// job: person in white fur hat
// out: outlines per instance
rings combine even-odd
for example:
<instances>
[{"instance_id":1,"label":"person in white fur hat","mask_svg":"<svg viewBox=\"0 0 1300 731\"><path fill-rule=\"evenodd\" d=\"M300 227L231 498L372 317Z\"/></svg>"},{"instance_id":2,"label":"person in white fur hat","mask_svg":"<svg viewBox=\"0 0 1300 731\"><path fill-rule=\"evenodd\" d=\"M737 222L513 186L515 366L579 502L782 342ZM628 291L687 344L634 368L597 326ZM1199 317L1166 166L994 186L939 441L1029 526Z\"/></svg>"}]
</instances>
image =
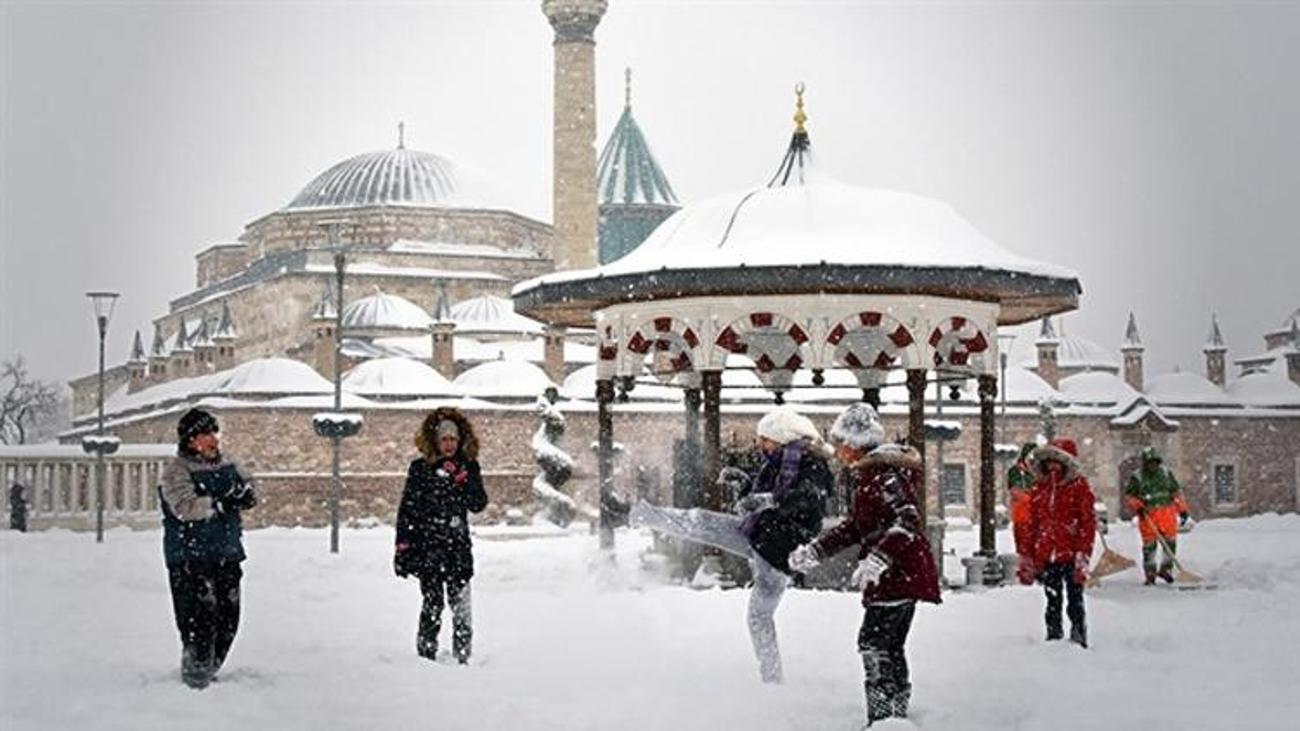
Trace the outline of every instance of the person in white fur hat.
<instances>
[{"instance_id":1,"label":"person in white fur hat","mask_svg":"<svg viewBox=\"0 0 1300 731\"><path fill-rule=\"evenodd\" d=\"M904 648L918 602L940 602L938 572L921 520L917 497L923 474L920 454L913 447L885 442L885 433L874 409L866 404L852 404L837 418L829 433L839 461L847 466L854 489L851 510L845 520L789 555L789 566L803 572L847 547L857 547L860 563L852 578L861 590L864 614L858 637L858 648L863 663L868 725L885 719L908 716L911 692L910 676Z\"/></svg>"},{"instance_id":2,"label":"person in white fur hat","mask_svg":"<svg viewBox=\"0 0 1300 731\"><path fill-rule=\"evenodd\" d=\"M750 560L754 581L748 608L748 625L763 682L781 682L782 666L773 616L792 577L787 558L793 549L817 535L821 527L825 499L834 484L827 462L831 454L812 421L788 407L778 407L762 417L757 427L758 445L764 456L763 467L740 489L733 515L698 509L687 510L654 506L642 501L632 508L631 522L674 537L710 545Z\"/></svg>"}]
</instances>

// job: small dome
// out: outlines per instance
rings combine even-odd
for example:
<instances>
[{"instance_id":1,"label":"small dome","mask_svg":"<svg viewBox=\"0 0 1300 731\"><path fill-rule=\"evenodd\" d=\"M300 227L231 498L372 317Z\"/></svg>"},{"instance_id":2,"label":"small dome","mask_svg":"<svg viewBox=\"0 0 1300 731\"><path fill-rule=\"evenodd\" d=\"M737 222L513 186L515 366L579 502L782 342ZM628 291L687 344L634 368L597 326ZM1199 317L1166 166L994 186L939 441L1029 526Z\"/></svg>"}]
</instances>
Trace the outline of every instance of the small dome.
<instances>
[{"instance_id":1,"label":"small dome","mask_svg":"<svg viewBox=\"0 0 1300 731\"><path fill-rule=\"evenodd\" d=\"M1065 400L1074 405L1091 406L1126 406L1141 395L1115 374L1102 371L1094 371L1077 374L1061 379L1059 390Z\"/></svg>"},{"instance_id":2,"label":"small dome","mask_svg":"<svg viewBox=\"0 0 1300 731\"><path fill-rule=\"evenodd\" d=\"M357 300L347 305L343 313L343 325L345 329L371 329L428 331L433 323L432 317L417 305L401 297L377 291L373 294Z\"/></svg>"},{"instance_id":3,"label":"small dome","mask_svg":"<svg viewBox=\"0 0 1300 731\"><path fill-rule=\"evenodd\" d=\"M544 332L544 324L516 313L511 300L491 295L481 295L458 303L450 308L449 318L456 324L456 334L461 335L511 335L538 336Z\"/></svg>"},{"instance_id":4,"label":"small dome","mask_svg":"<svg viewBox=\"0 0 1300 731\"><path fill-rule=\"evenodd\" d=\"M1144 392L1148 397L1159 405L1196 406L1226 406L1235 404L1224 391L1202 376L1189 372L1176 372L1153 377L1144 384Z\"/></svg>"},{"instance_id":5,"label":"small dome","mask_svg":"<svg viewBox=\"0 0 1300 731\"><path fill-rule=\"evenodd\" d=\"M457 389L443 376L425 363L402 357L387 357L365 361L352 368L343 379L343 388L357 394L382 397L425 397L459 395Z\"/></svg>"},{"instance_id":6,"label":"small dome","mask_svg":"<svg viewBox=\"0 0 1300 731\"><path fill-rule=\"evenodd\" d=\"M503 359L484 363L469 369L459 375L453 382L453 386L468 396L482 398L534 399L544 394L547 388L556 387L541 368L527 361Z\"/></svg>"},{"instance_id":7,"label":"small dome","mask_svg":"<svg viewBox=\"0 0 1300 731\"><path fill-rule=\"evenodd\" d=\"M1114 353L1087 339L1072 335L1059 338L1058 365L1062 368L1072 368L1113 372L1119 372L1119 363Z\"/></svg>"},{"instance_id":8,"label":"small dome","mask_svg":"<svg viewBox=\"0 0 1300 731\"><path fill-rule=\"evenodd\" d=\"M333 385L309 366L301 361L278 357L250 360L222 373L212 375L223 377L206 389L207 393L228 395L243 394L278 394L291 395L332 393Z\"/></svg>"},{"instance_id":9,"label":"small dome","mask_svg":"<svg viewBox=\"0 0 1300 731\"><path fill-rule=\"evenodd\" d=\"M1245 375L1229 383L1226 389L1228 395L1233 399L1248 406L1267 407L1300 407L1300 387L1288 379L1284 368L1275 368Z\"/></svg>"}]
</instances>

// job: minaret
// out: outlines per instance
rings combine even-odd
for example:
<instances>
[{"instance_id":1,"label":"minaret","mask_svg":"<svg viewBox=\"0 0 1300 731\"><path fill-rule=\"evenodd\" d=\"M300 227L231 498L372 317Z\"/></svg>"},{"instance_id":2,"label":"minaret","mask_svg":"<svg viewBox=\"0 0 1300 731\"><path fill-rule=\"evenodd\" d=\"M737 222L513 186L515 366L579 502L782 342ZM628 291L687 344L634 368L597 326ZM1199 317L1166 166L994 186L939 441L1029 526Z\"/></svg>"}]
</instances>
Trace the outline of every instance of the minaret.
<instances>
[{"instance_id":1,"label":"minaret","mask_svg":"<svg viewBox=\"0 0 1300 731\"><path fill-rule=\"evenodd\" d=\"M1221 388L1226 385L1226 353L1227 349L1224 343L1217 320L1217 315L1212 314L1210 330L1203 350L1206 360L1206 378Z\"/></svg>"},{"instance_id":2,"label":"minaret","mask_svg":"<svg viewBox=\"0 0 1300 731\"><path fill-rule=\"evenodd\" d=\"M135 330L133 344L130 357L127 363L129 376L128 387L128 393L133 393L141 389L146 383L148 372L148 362L144 349L140 332Z\"/></svg>"},{"instance_id":3,"label":"minaret","mask_svg":"<svg viewBox=\"0 0 1300 731\"><path fill-rule=\"evenodd\" d=\"M221 317L214 334L211 339L216 346L214 369L218 371L229 369L235 365L234 352L235 343L238 338L238 333L231 315L228 301L223 301Z\"/></svg>"},{"instance_id":4,"label":"minaret","mask_svg":"<svg viewBox=\"0 0 1300 731\"><path fill-rule=\"evenodd\" d=\"M1039 337L1035 343L1037 352L1037 374L1054 389L1059 388L1059 372L1058 359L1059 339L1052 325L1050 318L1044 318Z\"/></svg>"},{"instance_id":5,"label":"minaret","mask_svg":"<svg viewBox=\"0 0 1300 731\"><path fill-rule=\"evenodd\" d=\"M595 133L596 129L595 100L594 32L607 8L607 0L543 0L541 8L554 30L553 188L553 222L555 233L554 260L557 271L590 268L596 265L597 226Z\"/></svg>"},{"instance_id":6,"label":"minaret","mask_svg":"<svg viewBox=\"0 0 1300 731\"><path fill-rule=\"evenodd\" d=\"M1143 358L1145 347L1141 341L1134 314L1130 311L1121 350L1123 361L1123 374L1125 382L1136 391L1142 392L1144 387Z\"/></svg>"},{"instance_id":7,"label":"minaret","mask_svg":"<svg viewBox=\"0 0 1300 731\"><path fill-rule=\"evenodd\" d=\"M167 373L168 355L165 340L160 329L155 325L154 337L149 356L148 373L150 383L158 383L166 380Z\"/></svg>"}]
</instances>

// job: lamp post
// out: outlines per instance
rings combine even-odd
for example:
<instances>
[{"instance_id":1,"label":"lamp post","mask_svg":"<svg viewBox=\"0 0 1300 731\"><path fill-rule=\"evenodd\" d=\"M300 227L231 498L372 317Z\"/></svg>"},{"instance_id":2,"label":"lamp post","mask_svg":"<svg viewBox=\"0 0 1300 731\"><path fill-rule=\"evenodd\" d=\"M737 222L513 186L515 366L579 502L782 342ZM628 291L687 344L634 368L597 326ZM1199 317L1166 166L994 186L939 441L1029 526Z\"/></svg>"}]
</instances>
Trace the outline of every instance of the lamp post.
<instances>
[{"instance_id":1,"label":"lamp post","mask_svg":"<svg viewBox=\"0 0 1300 731\"><path fill-rule=\"evenodd\" d=\"M999 365L1000 371L999 380L1001 401L998 428L998 442L1006 443L1005 433L1006 427L1007 393L1006 372L1007 373L1009 350L1015 338L1015 333L999 333L997 337L999 342Z\"/></svg>"},{"instance_id":2,"label":"lamp post","mask_svg":"<svg viewBox=\"0 0 1300 731\"><path fill-rule=\"evenodd\" d=\"M92 291L85 294L92 302L98 333L98 381L97 404L97 426L95 438L83 438L82 444L84 452L96 454L96 542L103 543L105 494L104 489L105 468L104 456L117 450L117 440L105 438L104 427L105 349L105 344L108 324L120 293L104 291Z\"/></svg>"},{"instance_id":3,"label":"lamp post","mask_svg":"<svg viewBox=\"0 0 1300 731\"><path fill-rule=\"evenodd\" d=\"M342 487L340 457L341 440L356 434L361 430L362 418L360 414L344 413L341 408L341 376L344 284L346 263L344 248L337 243L337 232L340 222L330 221L321 224L326 230L335 270L336 300L333 370L333 411L313 415L313 428L318 435L331 440L332 462L332 484L329 498L330 528L330 553L339 553L339 530Z\"/></svg>"}]
</instances>

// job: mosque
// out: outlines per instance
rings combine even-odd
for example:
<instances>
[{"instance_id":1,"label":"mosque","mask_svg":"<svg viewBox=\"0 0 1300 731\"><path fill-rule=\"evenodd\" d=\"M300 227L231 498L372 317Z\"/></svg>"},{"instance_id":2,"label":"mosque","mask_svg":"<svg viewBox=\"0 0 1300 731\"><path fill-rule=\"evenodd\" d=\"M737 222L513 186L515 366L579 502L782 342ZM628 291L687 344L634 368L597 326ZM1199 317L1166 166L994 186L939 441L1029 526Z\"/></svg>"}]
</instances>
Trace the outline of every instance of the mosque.
<instances>
[{"instance_id":1,"label":"mosque","mask_svg":"<svg viewBox=\"0 0 1300 731\"><path fill-rule=\"evenodd\" d=\"M109 460L107 513L112 523L149 526L157 522L156 481L160 466L174 450L174 423L183 411L199 404L218 414L226 448L256 473L265 502L248 518L258 524L321 525L331 472L329 442L313 434L311 415L331 408L338 334L344 408L364 415L364 429L341 448L345 515L349 521L391 520L418 422L434 405L455 404L477 423L491 504L484 519L499 520L510 507L530 507L537 398L550 391L569 421L565 447L578 461L573 485L579 496L594 499L597 462L591 448L599 428L595 393L603 340L593 329L531 319L516 311L511 292L548 275L615 264L700 214L700 205L679 202L633 113L629 71L622 114L596 156L594 52L604 0L545 0L543 10L555 31L554 211L551 223L513 212L494 191L491 179L458 166L453 157L410 149L400 129L393 149L357 154L314 176L288 203L245 225L237 240L211 245L196 254L194 287L136 333L129 359L107 371L106 428L124 444ZM1111 513L1120 513L1119 489L1142 446L1158 446L1182 480L1194 510L1200 517L1300 510L1300 313L1299 308L1264 334L1262 352L1230 360L1216 321L1207 322L1204 374L1187 371L1148 376L1137 319L1131 315L1114 349L1062 332L1060 319L1042 318L1031 362L1000 364L997 441L1009 445L1032 439L1048 425L1079 440L1084 467ZM753 423L775 398L796 405L825 427L844 404L868 397L878 403L888 430L905 434L908 396L899 371L888 371L869 389L849 371L801 372L797 358L784 382L734 349L721 376L721 431L732 448L747 445ZM32 525L86 528L94 519L91 464L77 444L95 429L96 375L72 380L75 418L60 446L0 447L0 477L29 486ZM624 422L614 479L620 494L669 496L690 391L649 381L619 394L614 417ZM963 425L957 435L927 445L931 509L956 518L975 512L979 403L975 379L956 378L926 393L926 417ZM337 259L344 267L342 301L335 288Z\"/></svg>"}]
</instances>

